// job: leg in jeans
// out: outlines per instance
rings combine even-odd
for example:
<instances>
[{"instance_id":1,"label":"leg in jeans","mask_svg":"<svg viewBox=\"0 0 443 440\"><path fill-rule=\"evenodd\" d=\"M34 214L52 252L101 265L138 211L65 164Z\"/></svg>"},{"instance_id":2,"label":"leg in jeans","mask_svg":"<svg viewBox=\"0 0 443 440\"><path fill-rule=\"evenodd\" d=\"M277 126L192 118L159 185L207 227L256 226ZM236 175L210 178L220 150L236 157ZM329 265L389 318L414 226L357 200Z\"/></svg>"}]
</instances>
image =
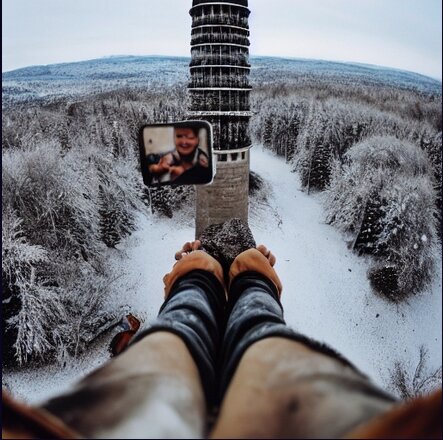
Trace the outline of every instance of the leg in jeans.
<instances>
[{"instance_id":1,"label":"leg in jeans","mask_svg":"<svg viewBox=\"0 0 443 440\"><path fill-rule=\"evenodd\" d=\"M238 256L231 267L228 307L231 311L226 330L222 359L223 371L221 393L224 397L218 421L210 438L337 438L361 423L374 417L393 406L393 399L377 388L362 374L345 359L327 346L311 340L293 331L286 326L280 301L281 284L272 266L275 259L264 247L260 251L253 249Z\"/></svg>"},{"instance_id":2,"label":"leg in jeans","mask_svg":"<svg viewBox=\"0 0 443 440\"><path fill-rule=\"evenodd\" d=\"M58 417L69 426L87 438L202 438L205 434L207 405L213 402L215 385L215 364L220 343L220 327L225 311L225 294L222 269L218 262L201 250L185 255L174 267L171 273L165 276L165 301L155 322L141 333L126 351L85 379L70 393L51 400L43 408Z\"/></svg>"}]
</instances>

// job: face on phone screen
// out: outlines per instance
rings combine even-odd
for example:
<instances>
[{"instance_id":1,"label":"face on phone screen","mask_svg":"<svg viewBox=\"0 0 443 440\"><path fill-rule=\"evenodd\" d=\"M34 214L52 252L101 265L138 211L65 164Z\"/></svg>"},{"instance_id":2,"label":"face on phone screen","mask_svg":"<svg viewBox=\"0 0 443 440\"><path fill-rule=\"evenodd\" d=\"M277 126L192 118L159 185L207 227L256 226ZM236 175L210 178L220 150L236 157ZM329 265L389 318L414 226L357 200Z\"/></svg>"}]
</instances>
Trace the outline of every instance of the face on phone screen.
<instances>
[{"instance_id":1,"label":"face on phone screen","mask_svg":"<svg viewBox=\"0 0 443 440\"><path fill-rule=\"evenodd\" d=\"M195 184L208 184L212 182L214 174L213 170L212 147L212 129L209 123L202 121L186 121L178 123L146 125L140 129L140 154L142 173L145 185L150 186L155 186L172 184L176 185Z\"/></svg>"}]
</instances>

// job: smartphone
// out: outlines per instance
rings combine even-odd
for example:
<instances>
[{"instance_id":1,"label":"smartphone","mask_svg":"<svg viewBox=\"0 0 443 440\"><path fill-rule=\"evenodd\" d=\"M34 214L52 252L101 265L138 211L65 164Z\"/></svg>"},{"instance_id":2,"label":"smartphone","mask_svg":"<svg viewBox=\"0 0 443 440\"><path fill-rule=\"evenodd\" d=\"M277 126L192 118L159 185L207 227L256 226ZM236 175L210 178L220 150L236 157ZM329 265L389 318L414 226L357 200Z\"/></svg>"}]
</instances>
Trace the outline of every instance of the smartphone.
<instances>
[{"instance_id":1,"label":"smartphone","mask_svg":"<svg viewBox=\"0 0 443 440\"><path fill-rule=\"evenodd\" d=\"M139 133L140 163L144 184L148 186L177 185L206 185L212 183L215 173L215 162L213 158L213 133L211 124L206 121L195 121L191 120L164 124L149 124L141 127Z\"/></svg>"}]
</instances>

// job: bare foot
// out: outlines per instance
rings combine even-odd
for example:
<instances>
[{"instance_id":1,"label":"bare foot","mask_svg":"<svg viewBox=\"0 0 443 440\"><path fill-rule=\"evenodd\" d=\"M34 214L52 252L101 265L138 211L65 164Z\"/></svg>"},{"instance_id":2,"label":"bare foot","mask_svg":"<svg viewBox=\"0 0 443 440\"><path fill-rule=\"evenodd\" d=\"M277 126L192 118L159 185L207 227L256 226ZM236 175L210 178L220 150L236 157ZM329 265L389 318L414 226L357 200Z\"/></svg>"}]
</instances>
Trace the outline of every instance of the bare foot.
<instances>
[{"instance_id":1,"label":"bare foot","mask_svg":"<svg viewBox=\"0 0 443 440\"><path fill-rule=\"evenodd\" d=\"M182 247L182 249L175 253L175 258L177 261L181 259L186 255L194 251L202 249L201 248L201 244L200 240L196 240L191 242L186 242Z\"/></svg>"},{"instance_id":2,"label":"bare foot","mask_svg":"<svg viewBox=\"0 0 443 440\"><path fill-rule=\"evenodd\" d=\"M258 247L257 245L257 250L263 254L268 260L270 264L272 267L274 266L276 262L276 258L267 247L263 245L259 245Z\"/></svg>"}]
</instances>

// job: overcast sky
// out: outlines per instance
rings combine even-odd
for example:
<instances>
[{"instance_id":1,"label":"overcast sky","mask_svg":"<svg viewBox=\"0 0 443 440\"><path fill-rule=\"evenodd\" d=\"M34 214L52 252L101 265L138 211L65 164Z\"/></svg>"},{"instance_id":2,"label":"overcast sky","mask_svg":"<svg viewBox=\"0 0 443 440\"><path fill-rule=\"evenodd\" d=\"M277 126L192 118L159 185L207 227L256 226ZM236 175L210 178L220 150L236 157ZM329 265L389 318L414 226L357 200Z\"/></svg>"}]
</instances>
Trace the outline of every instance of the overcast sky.
<instances>
[{"instance_id":1,"label":"overcast sky","mask_svg":"<svg viewBox=\"0 0 443 440\"><path fill-rule=\"evenodd\" d=\"M266 55L360 62L398 68L425 74L442 80L442 0L250 0L251 55ZM2 0L2 71L33 65L85 60L112 55L190 55L190 31L191 19L188 12L193 0Z\"/></svg>"}]
</instances>

